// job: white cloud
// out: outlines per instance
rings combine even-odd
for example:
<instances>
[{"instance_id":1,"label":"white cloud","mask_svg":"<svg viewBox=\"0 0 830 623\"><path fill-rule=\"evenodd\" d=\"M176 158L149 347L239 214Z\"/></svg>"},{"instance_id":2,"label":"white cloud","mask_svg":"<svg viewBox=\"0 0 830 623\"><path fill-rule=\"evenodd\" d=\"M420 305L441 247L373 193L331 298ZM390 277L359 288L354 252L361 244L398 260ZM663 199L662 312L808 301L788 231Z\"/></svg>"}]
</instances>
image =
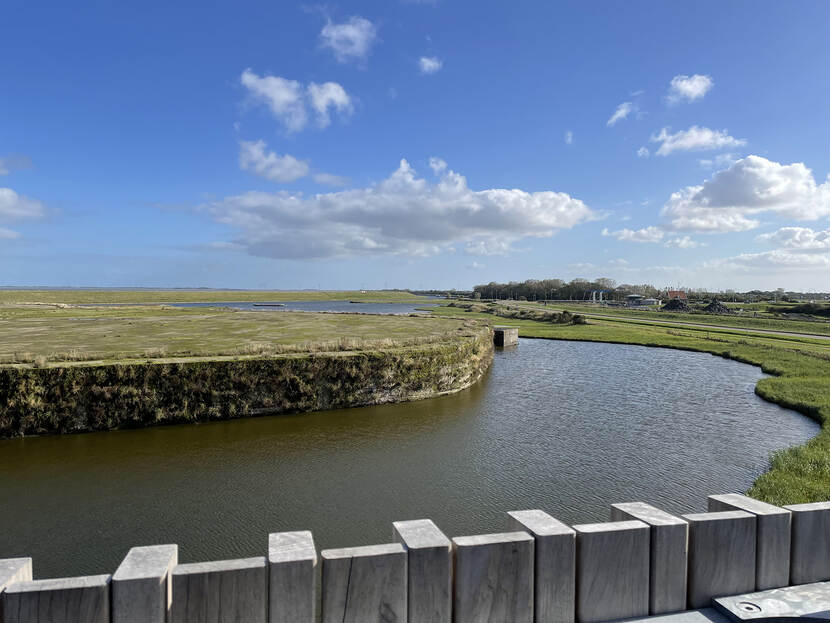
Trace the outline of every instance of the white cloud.
<instances>
[{"instance_id":1,"label":"white cloud","mask_svg":"<svg viewBox=\"0 0 830 623\"><path fill-rule=\"evenodd\" d=\"M664 232L659 228L655 226L650 226L645 228L634 230L626 228L611 232L607 228L602 230L602 235L613 237L620 241L643 243L656 243L661 241L664 236Z\"/></svg>"},{"instance_id":2,"label":"white cloud","mask_svg":"<svg viewBox=\"0 0 830 623\"><path fill-rule=\"evenodd\" d=\"M813 273L817 277L828 274L816 271L823 269L830 269L830 253L802 253L780 249L759 253L747 253L732 257L707 261L703 268L719 272L754 273L762 274L777 273L795 273L805 271Z\"/></svg>"},{"instance_id":3,"label":"white cloud","mask_svg":"<svg viewBox=\"0 0 830 623\"><path fill-rule=\"evenodd\" d=\"M629 114L635 110L634 105L630 102L622 102L617 108L608 120L606 124L608 127L615 125L618 121L623 120L628 117Z\"/></svg>"},{"instance_id":4,"label":"white cloud","mask_svg":"<svg viewBox=\"0 0 830 623\"><path fill-rule=\"evenodd\" d=\"M318 173L313 176L313 178L317 183L334 187L341 187L345 186L349 183L349 179L346 177L325 173Z\"/></svg>"},{"instance_id":5,"label":"white cloud","mask_svg":"<svg viewBox=\"0 0 830 623\"><path fill-rule=\"evenodd\" d=\"M433 171L435 175L439 175L443 173L447 168L447 163L443 159L436 157L431 157L429 160L429 166Z\"/></svg>"},{"instance_id":6,"label":"white cloud","mask_svg":"<svg viewBox=\"0 0 830 623\"><path fill-rule=\"evenodd\" d=\"M45 215L45 209L42 202L20 195L10 188L0 188L0 222L12 222L39 218Z\"/></svg>"},{"instance_id":7,"label":"white cloud","mask_svg":"<svg viewBox=\"0 0 830 623\"><path fill-rule=\"evenodd\" d=\"M419 178L406 160L402 160L398 169L385 180L364 188L305 196L298 193L279 192L275 193L251 192L204 204L198 209L237 232L233 242L253 255L277 258L319 258L388 255L424 256L452 250L461 245L470 253L503 253L509 251L511 243L526 237L548 237L563 229L568 229L598 217L584 202L563 193L548 191L530 193L516 189L492 189L476 191L469 188L464 177L447 168L435 185Z\"/></svg>"},{"instance_id":8,"label":"white cloud","mask_svg":"<svg viewBox=\"0 0 830 623\"><path fill-rule=\"evenodd\" d=\"M641 146L636 152L638 157L643 158L648 158L650 154L649 150L646 146Z\"/></svg>"},{"instance_id":9,"label":"white cloud","mask_svg":"<svg viewBox=\"0 0 830 623\"><path fill-rule=\"evenodd\" d=\"M756 241L769 243L779 247L788 249L809 251L818 250L826 250L830 251L830 229L822 231L816 231L810 228L798 227L783 227L774 232L763 234L756 237Z\"/></svg>"},{"instance_id":10,"label":"white cloud","mask_svg":"<svg viewBox=\"0 0 830 623\"><path fill-rule=\"evenodd\" d=\"M371 48L377 38L377 27L370 21L360 16L354 16L342 23L338 24L328 21L320 33L321 44L332 51L337 61L341 63L347 63L351 61L365 61L371 52Z\"/></svg>"},{"instance_id":11,"label":"white cloud","mask_svg":"<svg viewBox=\"0 0 830 623\"><path fill-rule=\"evenodd\" d=\"M691 102L701 99L713 87L714 83L711 77L707 75L696 74L691 76L683 75L678 75L671 79L667 100L671 104L679 103L684 101Z\"/></svg>"},{"instance_id":12,"label":"white cloud","mask_svg":"<svg viewBox=\"0 0 830 623\"><path fill-rule=\"evenodd\" d=\"M45 208L40 201L28 198L24 196L20 195L10 188L0 188L0 223L18 222L28 220L38 219L45 215ZM0 239L12 239L20 237L19 233L9 229L0 227Z\"/></svg>"},{"instance_id":13,"label":"white cloud","mask_svg":"<svg viewBox=\"0 0 830 623\"><path fill-rule=\"evenodd\" d=\"M272 151L266 153L266 145L264 141L260 140L255 142L245 141L240 141L239 164L241 169L250 171L269 180L283 182L290 182L308 175L310 168L307 162L299 160L290 155L281 156Z\"/></svg>"},{"instance_id":14,"label":"white cloud","mask_svg":"<svg viewBox=\"0 0 830 623\"><path fill-rule=\"evenodd\" d=\"M342 115L350 115L353 111L353 107L351 99L342 86L334 82L327 82L323 84L317 84L313 82L308 85L308 93L311 105L317 114L318 125L322 128L327 127L330 123L329 109L332 108Z\"/></svg>"},{"instance_id":15,"label":"white cloud","mask_svg":"<svg viewBox=\"0 0 830 623\"><path fill-rule=\"evenodd\" d=\"M668 239L663 246L669 248L691 249L706 245L704 245L692 239L688 236L685 236Z\"/></svg>"},{"instance_id":16,"label":"white cloud","mask_svg":"<svg viewBox=\"0 0 830 623\"><path fill-rule=\"evenodd\" d=\"M467 268L472 269L482 269L486 268L486 265L478 262L474 260L471 264L467 265Z\"/></svg>"},{"instance_id":17,"label":"white cloud","mask_svg":"<svg viewBox=\"0 0 830 623\"><path fill-rule=\"evenodd\" d=\"M701 185L688 187L673 193L661 212L665 227L675 230L714 233L749 230L760 226L758 215L769 213L798 220L813 220L830 216L830 179L821 185L816 184L811 171L802 162L784 165L753 154L732 164L729 168L716 173Z\"/></svg>"},{"instance_id":18,"label":"white cloud","mask_svg":"<svg viewBox=\"0 0 830 623\"><path fill-rule=\"evenodd\" d=\"M353 100L340 84L333 82L319 84L312 82L305 89L300 82L275 76L259 76L247 68L242 74L240 81L248 90L252 99L257 102L265 104L276 118L283 123L289 132L296 132L303 129L308 121L307 104L316 113L318 126L324 128L331 124L330 109L334 110L343 116L353 114Z\"/></svg>"},{"instance_id":19,"label":"white cloud","mask_svg":"<svg viewBox=\"0 0 830 623\"><path fill-rule=\"evenodd\" d=\"M569 145L573 143L573 132L569 130L565 132L564 137L564 142Z\"/></svg>"},{"instance_id":20,"label":"white cloud","mask_svg":"<svg viewBox=\"0 0 830 623\"><path fill-rule=\"evenodd\" d=\"M736 139L728 134L727 130L720 131L698 126L692 126L687 130L669 134L668 128L663 128L658 135L652 135L650 141L662 143L656 152L657 155L666 156L676 151L699 151L738 147L746 144L745 139Z\"/></svg>"},{"instance_id":21,"label":"white cloud","mask_svg":"<svg viewBox=\"0 0 830 623\"><path fill-rule=\"evenodd\" d=\"M260 77L248 68L241 75L241 82L249 91L254 100L259 101L267 105L273 115L285 125L288 130L292 132L301 130L307 124L307 114L304 100L303 87L299 82L275 76L268 76Z\"/></svg>"},{"instance_id":22,"label":"white cloud","mask_svg":"<svg viewBox=\"0 0 830 623\"><path fill-rule=\"evenodd\" d=\"M419 62L419 69L422 74L433 74L439 71L443 65L443 61L436 57L420 57Z\"/></svg>"}]
</instances>

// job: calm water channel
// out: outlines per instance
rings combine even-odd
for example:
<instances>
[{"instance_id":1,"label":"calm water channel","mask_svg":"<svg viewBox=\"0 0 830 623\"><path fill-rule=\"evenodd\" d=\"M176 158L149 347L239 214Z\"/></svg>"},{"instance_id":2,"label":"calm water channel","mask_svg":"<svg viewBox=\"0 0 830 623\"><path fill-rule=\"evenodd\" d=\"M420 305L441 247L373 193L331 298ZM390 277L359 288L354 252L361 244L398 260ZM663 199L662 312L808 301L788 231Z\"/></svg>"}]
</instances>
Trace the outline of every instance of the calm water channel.
<instances>
[{"instance_id":1,"label":"calm water channel","mask_svg":"<svg viewBox=\"0 0 830 623\"><path fill-rule=\"evenodd\" d=\"M451 536L503 529L504 511L539 507L570 523L605 519L611 502L644 500L675 512L704 511L706 494L744 491L765 467L770 451L804 441L818 432L817 423L761 400L752 391L760 369L704 354L620 345L523 340L517 349L498 353L490 374L475 387L456 395L407 404L108 433L0 441L0 557L33 555L36 577L112 572L129 547L142 544L179 543L181 561L192 561L264 555L269 531L312 529L320 548L388 542L393 520L430 517Z\"/></svg>"},{"instance_id":2,"label":"calm water channel","mask_svg":"<svg viewBox=\"0 0 830 623\"><path fill-rule=\"evenodd\" d=\"M321 312L363 313L372 314L398 314L427 313L421 310L436 305L436 299L432 297L424 297L424 303L352 303L346 300L320 301L281 301L270 304L246 302L178 303L167 304L174 307L226 307L249 311L298 311Z\"/></svg>"}]
</instances>

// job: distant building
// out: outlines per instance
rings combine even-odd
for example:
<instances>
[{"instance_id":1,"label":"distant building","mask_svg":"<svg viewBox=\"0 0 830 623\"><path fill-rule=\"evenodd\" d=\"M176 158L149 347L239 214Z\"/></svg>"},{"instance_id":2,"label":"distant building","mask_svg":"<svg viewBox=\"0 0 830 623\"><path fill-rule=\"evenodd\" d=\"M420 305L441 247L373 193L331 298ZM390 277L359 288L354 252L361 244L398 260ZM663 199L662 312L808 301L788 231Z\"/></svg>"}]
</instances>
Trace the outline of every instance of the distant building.
<instances>
[{"instance_id":1,"label":"distant building","mask_svg":"<svg viewBox=\"0 0 830 623\"><path fill-rule=\"evenodd\" d=\"M636 294L632 294L626 296L627 305L631 307L643 305L644 296Z\"/></svg>"},{"instance_id":2,"label":"distant building","mask_svg":"<svg viewBox=\"0 0 830 623\"><path fill-rule=\"evenodd\" d=\"M687 296L685 291L679 290L669 290L667 293L668 300L678 299L683 300L687 300Z\"/></svg>"},{"instance_id":3,"label":"distant building","mask_svg":"<svg viewBox=\"0 0 830 623\"><path fill-rule=\"evenodd\" d=\"M645 298L639 303L642 305L647 306L651 306L660 305L661 301L657 299L651 298Z\"/></svg>"}]
</instances>

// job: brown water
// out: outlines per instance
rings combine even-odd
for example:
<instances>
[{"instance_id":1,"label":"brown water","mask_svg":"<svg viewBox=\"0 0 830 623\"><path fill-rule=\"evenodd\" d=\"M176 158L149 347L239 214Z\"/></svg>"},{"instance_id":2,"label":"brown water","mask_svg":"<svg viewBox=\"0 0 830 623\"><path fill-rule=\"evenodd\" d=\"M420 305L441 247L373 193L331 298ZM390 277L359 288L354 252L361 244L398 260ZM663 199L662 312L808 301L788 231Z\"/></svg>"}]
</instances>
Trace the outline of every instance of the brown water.
<instances>
[{"instance_id":1,"label":"brown water","mask_svg":"<svg viewBox=\"0 0 830 623\"><path fill-rule=\"evenodd\" d=\"M752 392L760 369L704 354L607 344L522 340L518 349L498 352L490 374L474 388L452 396L404 404L203 424L67 436L0 441L0 557L33 556L36 577L112 572L131 545L178 542L183 562L264 555L269 531L311 529L320 548L388 542L393 520L430 517L451 536L504 529L504 511L540 507L567 522L606 520L610 502L643 500L677 513L704 510L708 494L744 491L765 468L770 451L805 441L819 431L816 422L761 400Z\"/></svg>"}]
</instances>

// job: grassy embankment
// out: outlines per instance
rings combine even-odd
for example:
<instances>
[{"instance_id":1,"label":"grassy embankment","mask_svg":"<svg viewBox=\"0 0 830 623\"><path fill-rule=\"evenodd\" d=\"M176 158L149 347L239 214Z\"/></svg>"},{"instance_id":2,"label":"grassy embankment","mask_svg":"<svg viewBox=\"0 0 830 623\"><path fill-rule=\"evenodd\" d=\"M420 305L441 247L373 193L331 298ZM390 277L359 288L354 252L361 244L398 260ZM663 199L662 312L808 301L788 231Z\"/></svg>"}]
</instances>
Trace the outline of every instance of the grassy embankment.
<instances>
[{"instance_id":1,"label":"grassy embankment","mask_svg":"<svg viewBox=\"0 0 830 623\"><path fill-rule=\"evenodd\" d=\"M492 336L485 324L441 318L344 314L232 311L215 308L172 308L160 306L135 306L104 308L9 304L0 307L0 436L95 430L236 417L253 414L294 412L416 399L463 389L478 379L492 360Z\"/></svg>"},{"instance_id":2,"label":"grassy embankment","mask_svg":"<svg viewBox=\"0 0 830 623\"><path fill-rule=\"evenodd\" d=\"M775 376L759 380L755 392L765 399L808 415L823 424L820 433L805 444L780 451L772 456L769 470L758 478L748 493L754 497L778 504L830 500L830 341L826 341L757 334L730 334L728 326L721 330L697 329L683 326L647 325L624 321L624 311L620 310L619 319L609 320L589 318L587 325L562 325L532 320L502 318L475 311L466 312L458 308L441 307L433 310L433 315L444 317L477 318L491 323L518 326L522 337L604 342L673 348L710 353L761 367L766 372ZM724 317L708 316L709 324L718 324Z\"/></svg>"}]
</instances>

